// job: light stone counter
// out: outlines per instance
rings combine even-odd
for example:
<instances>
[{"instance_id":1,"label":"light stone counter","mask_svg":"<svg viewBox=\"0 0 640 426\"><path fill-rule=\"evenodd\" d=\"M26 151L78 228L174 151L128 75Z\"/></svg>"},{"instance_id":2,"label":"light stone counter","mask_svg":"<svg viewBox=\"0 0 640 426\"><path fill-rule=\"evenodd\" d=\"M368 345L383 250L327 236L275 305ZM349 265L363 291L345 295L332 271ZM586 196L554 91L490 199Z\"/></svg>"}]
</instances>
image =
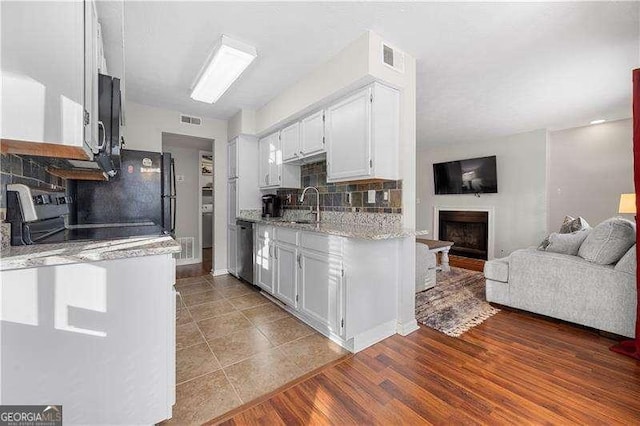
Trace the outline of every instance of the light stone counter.
<instances>
[{"instance_id":1,"label":"light stone counter","mask_svg":"<svg viewBox=\"0 0 640 426\"><path fill-rule=\"evenodd\" d=\"M382 240L407 237L412 236L427 235L429 231L423 230L410 230L402 227L397 224L386 224L366 225L354 223L336 222L304 223L297 223L283 219L263 219L259 218L254 215L240 215L237 219L251 222L289 228L304 231L315 232L344 237L371 240Z\"/></svg>"},{"instance_id":2,"label":"light stone counter","mask_svg":"<svg viewBox=\"0 0 640 426\"><path fill-rule=\"evenodd\" d=\"M138 237L99 241L78 241L55 244L38 244L23 246L11 246L9 250L0 255L0 271L46 266L101 261L146 256L177 253L181 250L180 246L171 236L159 236L157 237Z\"/></svg>"}]
</instances>

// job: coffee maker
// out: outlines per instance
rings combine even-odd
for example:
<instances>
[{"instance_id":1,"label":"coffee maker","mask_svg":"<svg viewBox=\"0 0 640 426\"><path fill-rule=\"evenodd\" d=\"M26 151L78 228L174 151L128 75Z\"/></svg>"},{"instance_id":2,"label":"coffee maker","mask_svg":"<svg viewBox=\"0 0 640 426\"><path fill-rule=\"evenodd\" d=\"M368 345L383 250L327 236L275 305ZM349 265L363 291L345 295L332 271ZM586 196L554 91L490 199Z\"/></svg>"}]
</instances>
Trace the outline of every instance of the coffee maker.
<instances>
[{"instance_id":1,"label":"coffee maker","mask_svg":"<svg viewBox=\"0 0 640 426\"><path fill-rule=\"evenodd\" d=\"M281 204L280 199L277 195L273 194L268 194L263 196L262 197L262 218L272 218L281 217L282 214L281 209Z\"/></svg>"}]
</instances>

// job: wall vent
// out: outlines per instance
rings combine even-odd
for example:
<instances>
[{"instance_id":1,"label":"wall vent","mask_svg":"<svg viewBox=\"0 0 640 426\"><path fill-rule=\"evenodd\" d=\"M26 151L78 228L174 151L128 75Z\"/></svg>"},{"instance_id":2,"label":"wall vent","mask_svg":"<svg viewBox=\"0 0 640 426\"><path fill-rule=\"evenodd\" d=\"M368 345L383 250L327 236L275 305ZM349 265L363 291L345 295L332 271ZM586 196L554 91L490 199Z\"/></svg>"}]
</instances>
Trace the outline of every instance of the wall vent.
<instances>
[{"instance_id":1,"label":"wall vent","mask_svg":"<svg viewBox=\"0 0 640 426\"><path fill-rule=\"evenodd\" d=\"M184 124L199 125L201 125L203 119L196 117L189 116L182 114L180 116L180 122Z\"/></svg>"},{"instance_id":2,"label":"wall vent","mask_svg":"<svg viewBox=\"0 0 640 426\"><path fill-rule=\"evenodd\" d=\"M177 240L181 247L181 252L174 255L177 260L191 260L195 259L195 237L178 237Z\"/></svg>"},{"instance_id":3,"label":"wall vent","mask_svg":"<svg viewBox=\"0 0 640 426\"><path fill-rule=\"evenodd\" d=\"M385 43L381 43L381 54L382 62L389 67L401 73L405 73L404 72L405 53Z\"/></svg>"}]
</instances>

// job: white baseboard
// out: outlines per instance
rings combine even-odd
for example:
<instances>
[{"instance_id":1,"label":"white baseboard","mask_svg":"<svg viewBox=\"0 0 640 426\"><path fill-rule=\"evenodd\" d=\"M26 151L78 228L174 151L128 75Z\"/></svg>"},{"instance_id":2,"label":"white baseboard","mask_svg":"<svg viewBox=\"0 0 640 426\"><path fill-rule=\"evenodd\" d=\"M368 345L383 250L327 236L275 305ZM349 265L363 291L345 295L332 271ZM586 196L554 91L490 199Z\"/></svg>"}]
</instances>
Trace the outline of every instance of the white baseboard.
<instances>
[{"instance_id":1,"label":"white baseboard","mask_svg":"<svg viewBox=\"0 0 640 426\"><path fill-rule=\"evenodd\" d=\"M379 325L358 335L354 336L353 341L353 352L356 353L395 334L396 334L396 320L392 320Z\"/></svg>"},{"instance_id":2,"label":"white baseboard","mask_svg":"<svg viewBox=\"0 0 640 426\"><path fill-rule=\"evenodd\" d=\"M403 323L397 323L397 330L396 328L397 333L403 336L405 336L419 329L416 319Z\"/></svg>"},{"instance_id":3,"label":"white baseboard","mask_svg":"<svg viewBox=\"0 0 640 426\"><path fill-rule=\"evenodd\" d=\"M211 273L211 275L216 276L225 275L229 273L227 269L220 269L216 270L213 270Z\"/></svg>"},{"instance_id":4,"label":"white baseboard","mask_svg":"<svg viewBox=\"0 0 640 426\"><path fill-rule=\"evenodd\" d=\"M195 264L200 263L202 263L202 259L200 258L196 258L192 259L177 259L176 261L176 265L178 266Z\"/></svg>"}]
</instances>

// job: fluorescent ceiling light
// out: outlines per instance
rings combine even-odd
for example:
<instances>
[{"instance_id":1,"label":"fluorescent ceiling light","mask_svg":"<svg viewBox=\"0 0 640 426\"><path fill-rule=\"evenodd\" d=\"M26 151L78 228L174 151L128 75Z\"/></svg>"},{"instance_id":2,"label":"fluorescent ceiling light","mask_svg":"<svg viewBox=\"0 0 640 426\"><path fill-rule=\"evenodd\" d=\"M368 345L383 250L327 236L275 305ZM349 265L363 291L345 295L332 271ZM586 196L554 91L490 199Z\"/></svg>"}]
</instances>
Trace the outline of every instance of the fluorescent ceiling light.
<instances>
[{"instance_id":1,"label":"fluorescent ceiling light","mask_svg":"<svg viewBox=\"0 0 640 426\"><path fill-rule=\"evenodd\" d=\"M196 81L191 94L191 98L198 101L209 103L215 103L227 90L257 56L256 49L253 47L223 35L202 69Z\"/></svg>"},{"instance_id":2,"label":"fluorescent ceiling light","mask_svg":"<svg viewBox=\"0 0 640 426\"><path fill-rule=\"evenodd\" d=\"M590 122L591 125L600 124L605 122L607 120L603 119L597 119L599 120L594 120Z\"/></svg>"}]
</instances>

